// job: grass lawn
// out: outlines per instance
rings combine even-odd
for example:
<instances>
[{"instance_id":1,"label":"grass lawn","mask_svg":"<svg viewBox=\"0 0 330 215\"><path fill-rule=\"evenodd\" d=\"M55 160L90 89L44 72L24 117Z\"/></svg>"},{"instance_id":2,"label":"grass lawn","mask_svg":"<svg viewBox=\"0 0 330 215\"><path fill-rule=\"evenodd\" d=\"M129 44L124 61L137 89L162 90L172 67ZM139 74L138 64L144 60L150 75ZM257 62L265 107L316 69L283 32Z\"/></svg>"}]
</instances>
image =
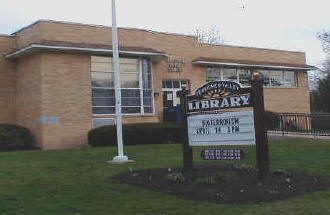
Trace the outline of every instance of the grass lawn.
<instances>
[{"instance_id":1,"label":"grass lawn","mask_svg":"<svg viewBox=\"0 0 330 215\"><path fill-rule=\"evenodd\" d=\"M135 156L136 163L121 165L110 165L105 162L116 154L116 148L112 147L75 150L43 151L13 152L0 152L0 214L20 214L43 215L51 214L58 215L75 215L82 214L86 215L103 214L111 215L140 214L164 215L169 214L204 214L252 214L330 214L330 190L312 193L278 202L246 205L226 205L189 201L136 187L117 183L111 179L114 174L132 168L172 167L181 165L181 145L147 145L143 146L130 146L125 148L128 155ZM276 169L283 169L291 171L300 171L312 174L330 176L330 142L325 142L293 139L284 141L272 142L270 146L271 168ZM239 162L255 165L255 147L247 147L247 158ZM198 150L194 150L196 163L214 161L201 161Z\"/></svg>"}]
</instances>

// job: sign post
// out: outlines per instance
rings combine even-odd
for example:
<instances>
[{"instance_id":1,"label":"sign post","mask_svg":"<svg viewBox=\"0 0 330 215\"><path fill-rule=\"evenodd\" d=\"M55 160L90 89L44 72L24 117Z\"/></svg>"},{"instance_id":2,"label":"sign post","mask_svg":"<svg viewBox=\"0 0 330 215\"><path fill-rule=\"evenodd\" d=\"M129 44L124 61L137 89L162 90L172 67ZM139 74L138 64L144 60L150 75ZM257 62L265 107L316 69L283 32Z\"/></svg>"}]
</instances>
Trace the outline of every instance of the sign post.
<instances>
[{"instance_id":1,"label":"sign post","mask_svg":"<svg viewBox=\"0 0 330 215\"><path fill-rule=\"evenodd\" d=\"M182 131L183 139L182 147L183 159L183 169L185 172L189 172L192 171L193 167L193 153L192 148L189 144L188 136L187 121L187 108L186 110L187 102L187 97L189 93L189 91L185 88L182 89L182 90L178 92L178 95L180 99L180 103L183 116L182 127L183 133Z\"/></svg>"},{"instance_id":2,"label":"sign post","mask_svg":"<svg viewBox=\"0 0 330 215\"><path fill-rule=\"evenodd\" d=\"M263 79L260 73L253 73L252 82L252 91L251 93L254 110L255 131L256 141L256 149L257 165L259 172L259 180L265 180L269 172L269 161L268 140L266 132L264 120L265 112L264 104L263 85Z\"/></svg>"}]
</instances>

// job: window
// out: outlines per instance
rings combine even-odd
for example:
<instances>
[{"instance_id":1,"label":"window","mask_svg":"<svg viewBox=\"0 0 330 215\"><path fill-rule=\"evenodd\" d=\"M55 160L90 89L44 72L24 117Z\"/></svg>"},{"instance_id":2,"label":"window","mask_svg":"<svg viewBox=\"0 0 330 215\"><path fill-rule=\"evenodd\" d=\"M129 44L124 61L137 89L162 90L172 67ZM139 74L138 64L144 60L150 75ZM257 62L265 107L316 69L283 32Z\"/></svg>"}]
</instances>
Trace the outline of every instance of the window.
<instances>
[{"instance_id":1,"label":"window","mask_svg":"<svg viewBox=\"0 0 330 215\"><path fill-rule=\"evenodd\" d=\"M236 69L232 69L222 68L222 80L232 81L236 81L236 82L238 81L237 77L237 73Z\"/></svg>"},{"instance_id":2,"label":"window","mask_svg":"<svg viewBox=\"0 0 330 215\"><path fill-rule=\"evenodd\" d=\"M206 81L208 82L217 80L221 80L221 69L216 67L209 67L211 68L207 68L206 73Z\"/></svg>"},{"instance_id":3,"label":"window","mask_svg":"<svg viewBox=\"0 0 330 215\"><path fill-rule=\"evenodd\" d=\"M207 82L219 80L225 80L234 81L240 83L244 86L249 86L250 84L251 75L250 70L246 69L225 68L216 67L211 67L206 69L206 80Z\"/></svg>"},{"instance_id":4,"label":"window","mask_svg":"<svg viewBox=\"0 0 330 215\"><path fill-rule=\"evenodd\" d=\"M250 84L251 78L251 74L250 70L246 69L237 69L238 78L238 82L242 84L244 86L249 86Z\"/></svg>"},{"instance_id":5,"label":"window","mask_svg":"<svg viewBox=\"0 0 330 215\"><path fill-rule=\"evenodd\" d=\"M249 69L234 69L215 67L211 67L206 69L206 81L225 80L234 81L239 83L245 86L249 86L251 78L251 73ZM296 86L296 80L295 71L269 70L258 70L263 74L264 80L264 86L270 86L277 87L279 86L292 87Z\"/></svg>"},{"instance_id":6,"label":"window","mask_svg":"<svg viewBox=\"0 0 330 215\"><path fill-rule=\"evenodd\" d=\"M151 63L149 60L128 58L120 58L120 67L121 89L122 108L121 110L123 114L149 114L153 113L153 101L152 84ZM91 56L91 61L92 93L93 114L115 114L115 101L114 78L114 74L112 70L112 58L108 57Z\"/></svg>"},{"instance_id":7,"label":"window","mask_svg":"<svg viewBox=\"0 0 330 215\"><path fill-rule=\"evenodd\" d=\"M107 125L113 125L115 124L115 120L112 118L94 118L92 122L93 122L93 123L92 127L95 128L96 128Z\"/></svg>"},{"instance_id":8,"label":"window","mask_svg":"<svg viewBox=\"0 0 330 215\"><path fill-rule=\"evenodd\" d=\"M295 73L294 71L290 71L272 70L260 70L264 77L264 85L267 86L272 86L276 87L277 86L292 87L296 86L296 82Z\"/></svg>"},{"instance_id":9,"label":"window","mask_svg":"<svg viewBox=\"0 0 330 215\"><path fill-rule=\"evenodd\" d=\"M163 89L172 89L170 90L175 89L182 89L184 87L189 88L189 81L187 80L163 80L162 85Z\"/></svg>"}]
</instances>

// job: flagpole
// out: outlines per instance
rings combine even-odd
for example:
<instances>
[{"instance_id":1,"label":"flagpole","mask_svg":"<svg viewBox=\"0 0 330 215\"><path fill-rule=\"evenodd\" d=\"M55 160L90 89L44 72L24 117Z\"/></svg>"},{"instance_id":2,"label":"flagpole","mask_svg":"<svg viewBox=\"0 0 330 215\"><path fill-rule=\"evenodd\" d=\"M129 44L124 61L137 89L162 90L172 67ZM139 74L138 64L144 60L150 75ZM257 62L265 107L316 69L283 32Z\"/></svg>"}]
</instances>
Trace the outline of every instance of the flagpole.
<instances>
[{"instance_id":1,"label":"flagpole","mask_svg":"<svg viewBox=\"0 0 330 215\"><path fill-rule=\"evenodd\" d=\"M121 102L121 92L120 71L119 53L118 42L118 33L116 19L116 13L115 0L112 0L112 38L113 60L114 79L115 95L115 109L117 137L118 151L118 155L113 158L114 159L109 162L121 163L126 162L128 162L128 157L124 155L123 143L122 132L122 123Z\"/></svg>"}]
</instances>

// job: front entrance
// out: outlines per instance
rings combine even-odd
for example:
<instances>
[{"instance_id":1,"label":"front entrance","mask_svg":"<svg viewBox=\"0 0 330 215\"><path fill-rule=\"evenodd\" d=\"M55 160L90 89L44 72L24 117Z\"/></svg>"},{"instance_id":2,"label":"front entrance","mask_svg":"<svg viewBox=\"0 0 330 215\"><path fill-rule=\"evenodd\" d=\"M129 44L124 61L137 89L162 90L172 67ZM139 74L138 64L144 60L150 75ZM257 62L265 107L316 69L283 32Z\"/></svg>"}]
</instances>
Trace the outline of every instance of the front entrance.
<instances>
[{"instance_id":1,"label":"front entrance","mask_svg":"<svg viewBox=\"0 0 330 215\"><path fill-rule=\"evenodd\" d=\"M163 90L162 88L163 94L163 108L164 106L163 115L163 120L166 122L180 122L182 119L182 114L180 110L180 99L177 95L177 92L181 90L183 86L188 87L188 81L186 80L163 80Z\"/></svg>"}]
</instances>

